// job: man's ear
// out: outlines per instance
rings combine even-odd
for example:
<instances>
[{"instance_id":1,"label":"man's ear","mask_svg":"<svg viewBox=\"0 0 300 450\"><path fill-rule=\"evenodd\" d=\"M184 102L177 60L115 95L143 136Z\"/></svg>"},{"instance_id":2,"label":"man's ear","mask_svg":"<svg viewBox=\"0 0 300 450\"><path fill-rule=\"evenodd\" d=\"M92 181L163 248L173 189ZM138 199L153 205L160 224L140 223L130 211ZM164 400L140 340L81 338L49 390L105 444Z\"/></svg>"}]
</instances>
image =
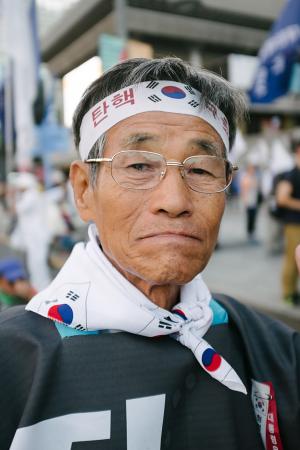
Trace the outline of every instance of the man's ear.
<instances>
[{"instance_id":1,"label":"man's ear","mask_svg":"<svg viewBox=\"0 0 300 450\"><path fill-rule=\"evenodd\" d=\"M81 161L77 160L72 162L70 169L70 180L72 185L74 196L75 203L80 216L82 220L86 222L93 221L94 217L93 200L93 190L90 184L89 180L88 165Z\"/></svg>"}]
</instances>

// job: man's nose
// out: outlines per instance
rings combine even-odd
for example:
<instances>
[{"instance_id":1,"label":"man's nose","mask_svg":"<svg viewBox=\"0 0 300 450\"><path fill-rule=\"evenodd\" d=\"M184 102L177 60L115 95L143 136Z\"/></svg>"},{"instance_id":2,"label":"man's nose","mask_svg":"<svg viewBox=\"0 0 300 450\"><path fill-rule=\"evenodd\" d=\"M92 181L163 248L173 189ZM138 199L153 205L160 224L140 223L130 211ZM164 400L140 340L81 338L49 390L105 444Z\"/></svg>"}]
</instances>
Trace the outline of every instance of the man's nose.
<instances>
[{"instance_id":1,"label":"man's nose","mask_svg":"<svg viewBox=\"0 0 300 450\"><path fill-rule=\"evenodd\" d=\"M191 215L193 210L192 192L186 183L182 175L182 171L180 167L171 165L167 165L166 172L157 186L151 193L151 212L156 213L163 212L167 214L171 217L177 217L183 215Z\"/></svg>"}]
</instances>

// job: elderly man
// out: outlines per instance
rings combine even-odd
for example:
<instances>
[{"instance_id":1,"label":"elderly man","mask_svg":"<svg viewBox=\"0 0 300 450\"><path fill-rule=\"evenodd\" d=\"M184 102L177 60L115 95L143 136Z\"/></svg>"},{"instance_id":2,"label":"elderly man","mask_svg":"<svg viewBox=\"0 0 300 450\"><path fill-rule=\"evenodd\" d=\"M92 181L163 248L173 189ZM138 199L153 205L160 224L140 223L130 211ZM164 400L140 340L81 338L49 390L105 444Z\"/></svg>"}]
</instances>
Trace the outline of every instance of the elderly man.
<instances>
[{"instance_id":1,"label":"elderly man","mask_svg":"<svg viewBox=\"0 0 300 450\"><path fill-rule=\"evenodd\" d=\"M78 106L74 119L74 133L81 160L72 163L71 176L77 208L82 219L90 223L88 243L76 245L64 267L49 287L33 298L25 309L17 309L2 316L0 328L1 344L2 418L0 422L0 450L84 450L103 449L150 450L275 449L296 450L300 443L299 411L299 336L292 330L266 317L261 316L228 297L213 298L200 275L213 252L225 203L225 191L231 181L233 168L226 158L235 136L236 123L244 110L243 98L226 81L206 71L197 71L177 58L158 60L135 59L117 65L92 84Z\"/></svg>"}]
</instances>

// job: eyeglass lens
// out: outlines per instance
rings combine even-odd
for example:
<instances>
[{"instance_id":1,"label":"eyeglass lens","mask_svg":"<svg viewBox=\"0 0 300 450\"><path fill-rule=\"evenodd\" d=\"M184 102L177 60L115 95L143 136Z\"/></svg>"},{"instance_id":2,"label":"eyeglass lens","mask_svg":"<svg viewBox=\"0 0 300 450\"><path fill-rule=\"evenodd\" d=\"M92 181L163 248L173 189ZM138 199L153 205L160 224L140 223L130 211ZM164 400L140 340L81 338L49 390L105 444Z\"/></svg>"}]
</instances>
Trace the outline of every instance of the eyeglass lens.
<instances>
[{"instance_id":1,"label":"eyeglass lens","mask_svg":"<svg viewBox=\"0 0 300 450\"><path fill-rule=\"evenodd\" d=\"M112 175L116 182L122 186L129 189L149 189L154 187L160 182L166 171L168 163L161 154L144 151L129 150L127 151L122 151L114 155L112 162ZM188 157L184 162L183 167L179 167L182 175L189 187L193 190L205 193L213 193L222 191L230 184L231 178L231 172L227 161L222 158L205 155Z\"/></svg>"}]
</instances>

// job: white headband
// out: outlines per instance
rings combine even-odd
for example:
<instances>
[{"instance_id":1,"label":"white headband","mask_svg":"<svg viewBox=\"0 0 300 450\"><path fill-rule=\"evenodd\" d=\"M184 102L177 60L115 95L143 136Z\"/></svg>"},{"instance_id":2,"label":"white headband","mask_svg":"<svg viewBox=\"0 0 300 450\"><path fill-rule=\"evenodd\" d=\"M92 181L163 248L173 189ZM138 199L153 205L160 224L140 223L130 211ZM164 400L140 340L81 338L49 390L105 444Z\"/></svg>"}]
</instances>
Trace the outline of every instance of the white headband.
<instances>
[{"instance_id":1,"label":"white headband","mask_svg":"<svg viewBox=\"0 0 300 450\"><path fill-rule=\"evenodd\" d=\"M82 160L87 159L90 151L93 146L102 134L119 122L127 118L140 113L156 111L184 114L200 117L210 124L217 132L220 136L228 153L229 149L229 125L226 117L216 105L210 102L204 106L201 93L187 85L181 83L170 81L148 81L123 88L107 97L96 104L87 112L83 118L80 130L80 134L81 138L79 146L79 150Z\"/></svg>"}]
</instances>

